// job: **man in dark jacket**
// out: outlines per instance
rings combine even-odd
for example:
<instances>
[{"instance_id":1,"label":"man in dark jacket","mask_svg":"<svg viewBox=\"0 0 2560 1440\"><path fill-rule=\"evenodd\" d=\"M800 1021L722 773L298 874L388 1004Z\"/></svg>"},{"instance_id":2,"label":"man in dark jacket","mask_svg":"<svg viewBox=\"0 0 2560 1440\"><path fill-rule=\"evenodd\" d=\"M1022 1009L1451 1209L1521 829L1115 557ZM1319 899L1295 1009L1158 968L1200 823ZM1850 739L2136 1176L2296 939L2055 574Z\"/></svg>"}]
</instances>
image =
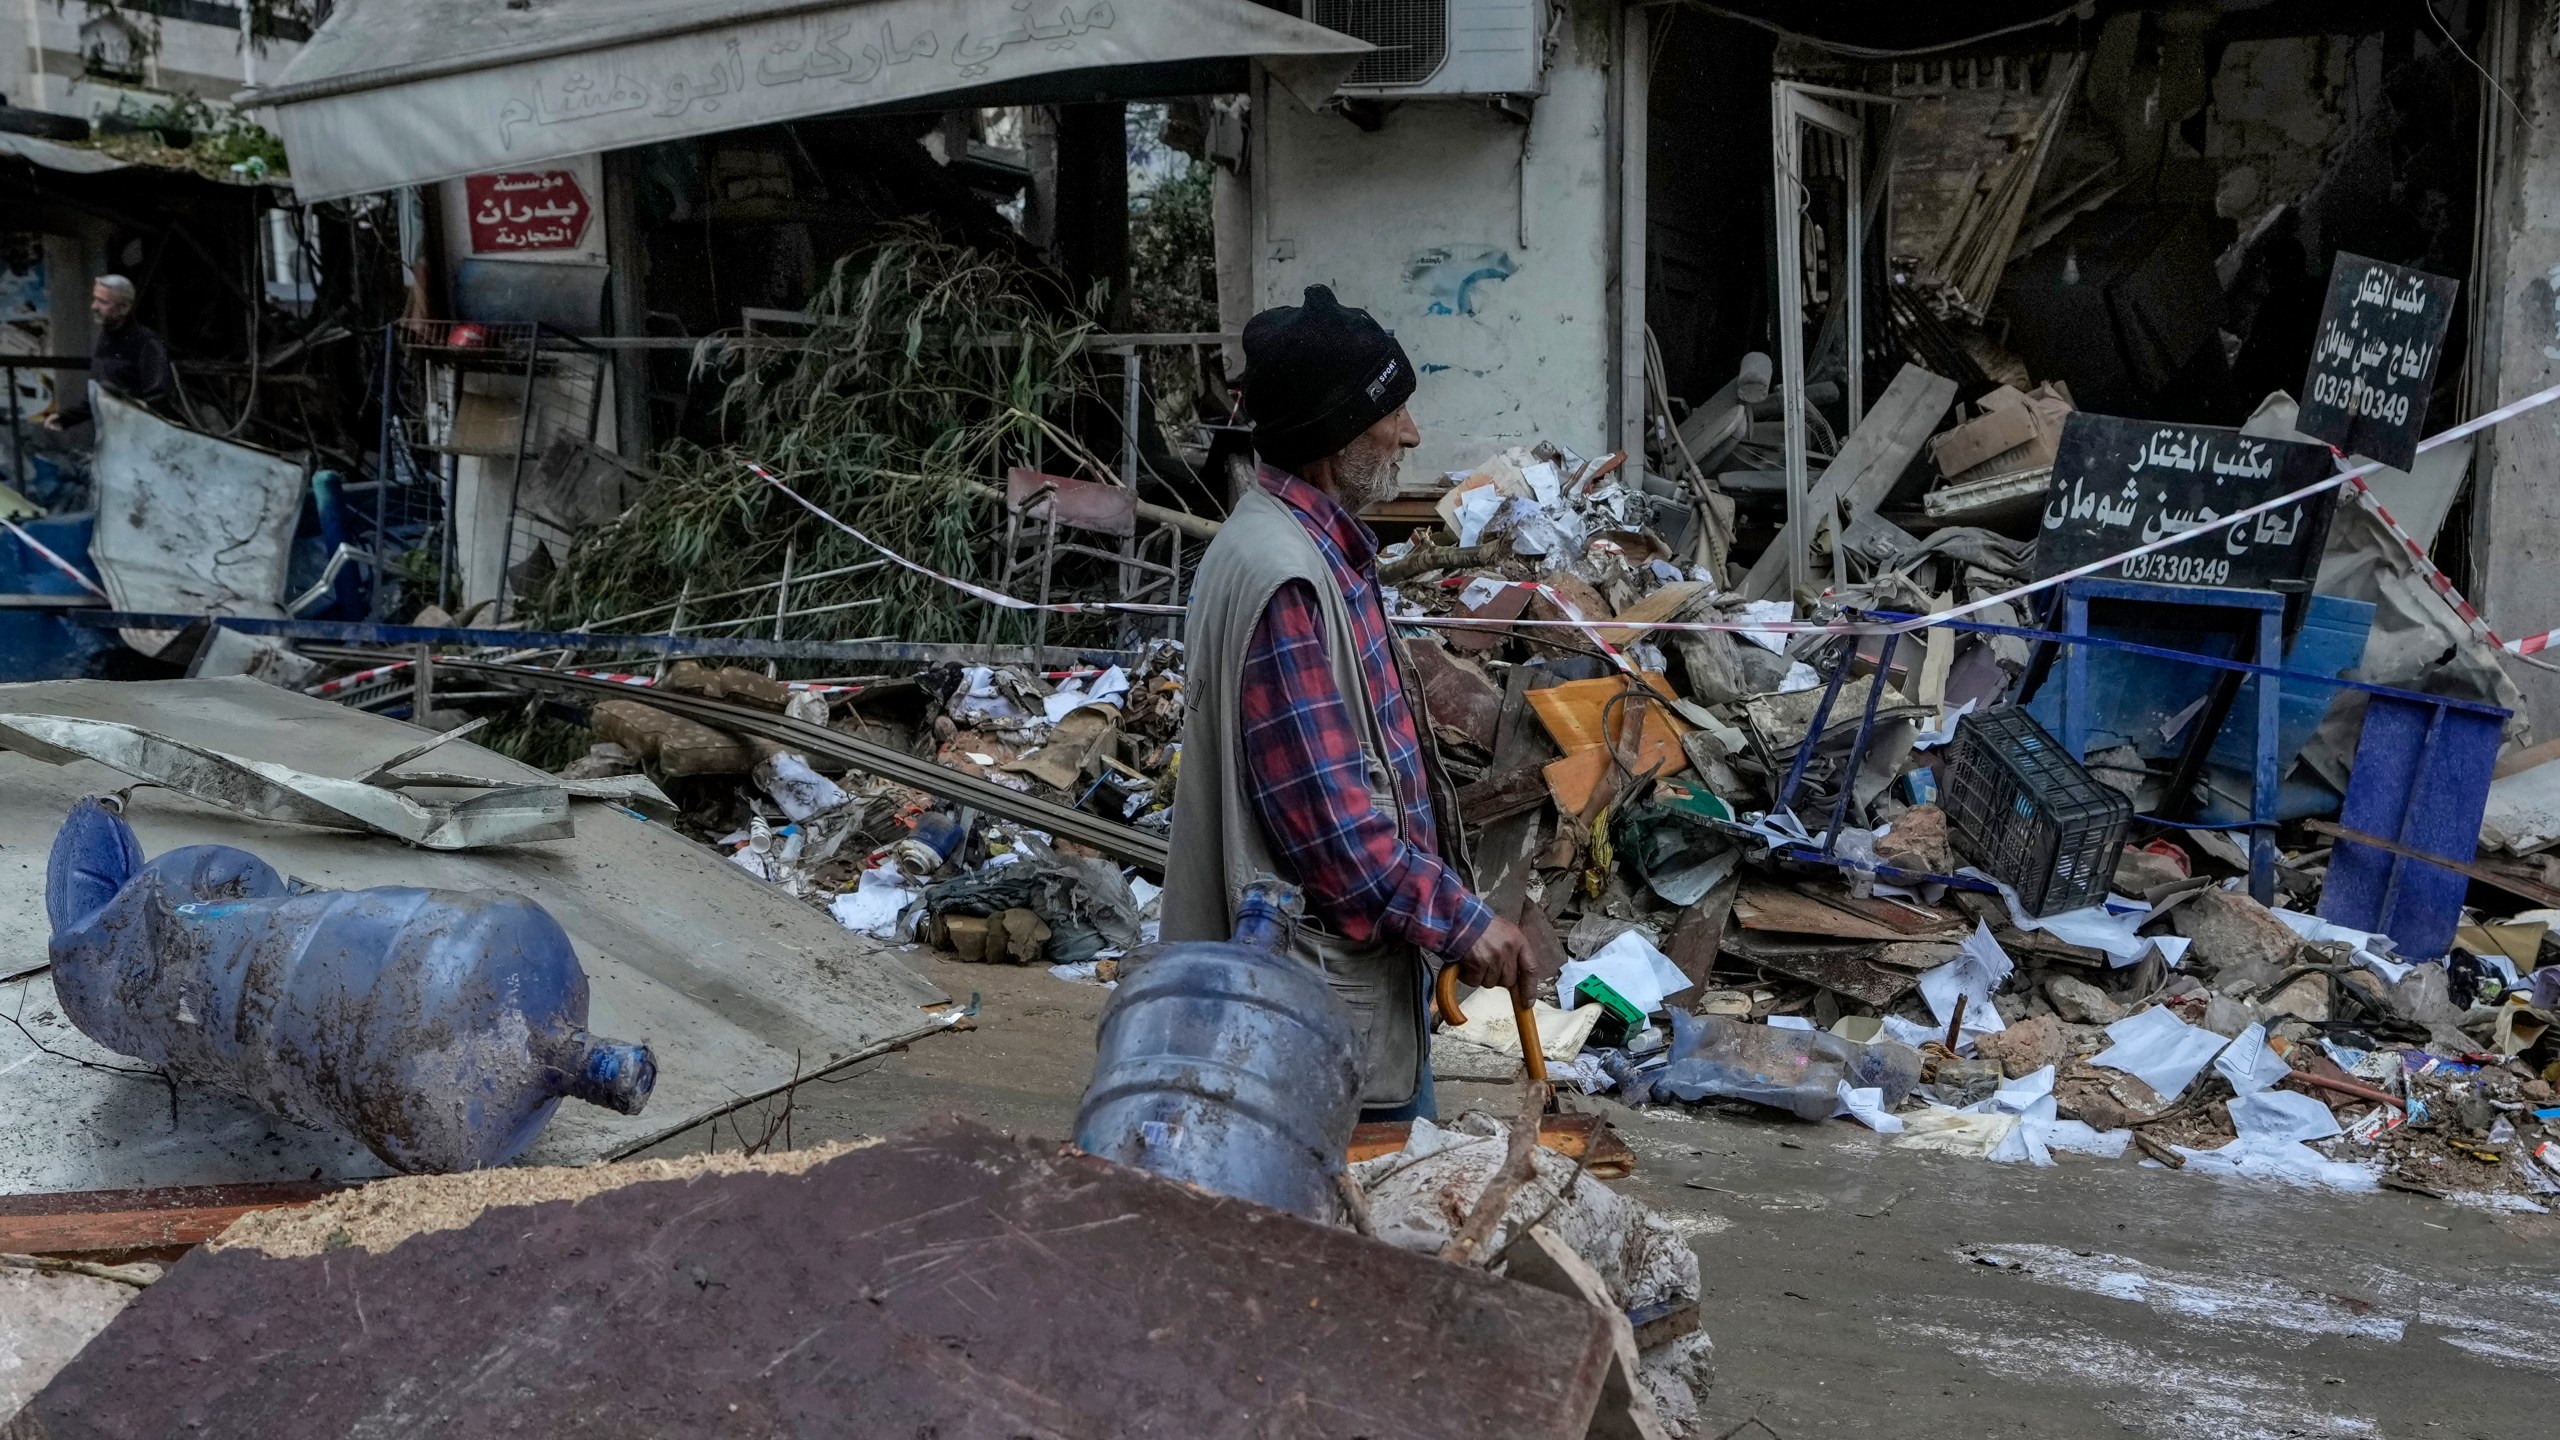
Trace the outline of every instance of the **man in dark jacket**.
<instances>
[{"instance_id":1,"label":"man in dark jacket","mask_svg":"<svg viewBox=\"0 0 2560 1440\"><path fill-rule=\"evenodd\" d=\"M156 333L132 318L138 297L134 283L120 275L104 275L94 281L91 308L97 324L87 381L120 398L151 406L166 396L172 387L171 371L165 344ZM91 407L85 399L68 409L58 409L46 422L51 429L67 430L92 419Z\"/></svg>"}]
</instances>

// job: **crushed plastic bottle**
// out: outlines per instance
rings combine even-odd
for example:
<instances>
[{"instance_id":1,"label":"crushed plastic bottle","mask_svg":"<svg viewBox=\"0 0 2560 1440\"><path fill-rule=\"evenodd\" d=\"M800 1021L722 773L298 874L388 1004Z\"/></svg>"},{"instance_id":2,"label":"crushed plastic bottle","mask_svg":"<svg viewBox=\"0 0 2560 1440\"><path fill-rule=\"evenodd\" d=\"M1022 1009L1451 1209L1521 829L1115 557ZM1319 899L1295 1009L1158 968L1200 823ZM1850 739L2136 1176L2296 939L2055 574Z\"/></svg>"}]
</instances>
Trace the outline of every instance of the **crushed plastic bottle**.
<instances>
[{"instance_id":1,"label":"crushed plastic bottle","mask_svg":"<svg viewBox=\"0 0 2560 1440\"><path fill-rule=\"evenodd\" d=\"M299 890L249 851L214 845L175 848L146 863L130 825L94 796L76 804L54 842L45 879L53 980L66 1015L92 1041L191 1081L240 1094L287 1119L352 1136L396 1171L443 1172L505 1165L529 1147L565 1096L635 1115L652 1092L657 1067L648 1048L589 1035L587 980L560 925L531 900L504 892L385 887L353 891Z\"/></svg>"},{"instance_id":2,"label":"crushed plastic bottle","mask_svg":"<svg viewBox=\"0 0 2560 1440\"><path fill-rule=\"evenodd\" d=\"M1781 1029L1720 1016L1691 1014L1674 1009L1671 1060L1653 1079L1653 1094L1693 1102L1710 1098L1739 1099L1786 1111L1806 1120L1824 1120L1839 1111L1839 1086L1882 1089L1884 1106L1898 1104L1919 1082L1923 1066L1918 1051L1892 1040L1860 1045L1824 1031Z\"/></svg>"}]
</instances>

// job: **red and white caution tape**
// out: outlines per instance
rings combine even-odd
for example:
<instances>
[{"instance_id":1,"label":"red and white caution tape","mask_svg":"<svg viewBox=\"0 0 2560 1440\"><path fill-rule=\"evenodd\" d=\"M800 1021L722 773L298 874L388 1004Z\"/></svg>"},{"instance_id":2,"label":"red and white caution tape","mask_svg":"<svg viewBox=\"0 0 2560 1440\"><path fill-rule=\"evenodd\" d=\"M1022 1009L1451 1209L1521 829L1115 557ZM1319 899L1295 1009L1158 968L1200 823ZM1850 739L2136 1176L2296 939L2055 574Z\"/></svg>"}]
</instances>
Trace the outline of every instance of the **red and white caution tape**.
<instances>
[{"instance_id":1,"label":"red and white caution tape","mask_svg":"<svg viewBox=\"0 0 2560 1440\"><path fill-rule=\"evenodd\" d=\"M748 460L746 468L806 510L905 569L1002 608L1019 611L1046 611L1059 614L1122 613L1157 615L1182 615L1187 606L1128 602L1072 602L1041 605L936 571L893 551L807 499L762 465Z\"/></svg>"},{"instance_id":2,"label":"red and white caution tape","mask_svg":"<svg viewBox=\"0 0 2560 1440\"><path fill-rule=\"evenodd\" d=\"M329 697L407 669L412 662L406 659L378 666L317 684L303 693L316 697Z\"/></svg>"},{"instance_id":3,"label":"red and white caution tape","mask_svg":"<svg viewBox=\"0 0 2560 1440\"><path fill-rule=\"evenodd\" d=\"M1622 669L1633 671L1624 654L1597 635L1597 627L1644 633L1751 632L1793 634L1865 634L1907 633L1959 619L2110 569L2134 557L2155 553L2347 485L2364 497L2430 580L2432 587L2483 637L2515 653L2529 654L2560 643L2560 629L2514 642L2502 642L2418 545L2373 498L2362 478L2387 467L2370 460L2271 499L2216 518L2207 525L2171 532L2143 545L1961 605L1900 621L1828 624L1794 621L1618 621L1513 619L1496 622L1462 615L1400 618L1396 624L1483 629L1494 623L1508 629L1571 629L1585 634ZM1184 614L1184 606L1125 602L1054 603L1045 606L949 576L899 555L806 499L760 464L746 462L751 471L805 509L904 568L1005 609L1069 614L1110 612L1161 615ZM2420 441L2416 448L2422 454L2560 400L2560 385L2554 385ZM1572 613L1547 586L1532 584L1569 617Z\"/></svg>"},{"instance_id":4,"label":"red and white caution tape","mask_svg":"<svg viewBox=\"0 0 2560 1440\"><path fill-rule=\"evenodd\" d=\"M55 568L101 599L113 603L107 592L97 583L13 521L0 520L0 525Z\"/></svg>"}]
</instances>

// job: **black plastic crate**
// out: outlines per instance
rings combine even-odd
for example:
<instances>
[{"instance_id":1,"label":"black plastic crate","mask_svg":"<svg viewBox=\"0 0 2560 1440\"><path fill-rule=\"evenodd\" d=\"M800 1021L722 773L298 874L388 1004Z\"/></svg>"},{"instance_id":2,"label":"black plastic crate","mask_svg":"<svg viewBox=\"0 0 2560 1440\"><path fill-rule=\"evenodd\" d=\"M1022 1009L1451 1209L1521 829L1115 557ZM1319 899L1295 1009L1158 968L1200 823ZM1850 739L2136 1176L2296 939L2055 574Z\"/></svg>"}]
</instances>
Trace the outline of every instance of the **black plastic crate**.
<instances>
[{"instance_id":1,"label":"black plastic crate","mask_svg":"<svg viewBox=\"0 0 2560 1440\"><path fill-rule=\"evenodd\" d=\"M2027 913L2039 917L2104 903L2134 814L2129 798L2097 780L2022 709L2013 707L1968 715L1961 720L1950 751L1944 801L1954 847L1981 869L2015 888Z\"/></svg>"}]
</instances>

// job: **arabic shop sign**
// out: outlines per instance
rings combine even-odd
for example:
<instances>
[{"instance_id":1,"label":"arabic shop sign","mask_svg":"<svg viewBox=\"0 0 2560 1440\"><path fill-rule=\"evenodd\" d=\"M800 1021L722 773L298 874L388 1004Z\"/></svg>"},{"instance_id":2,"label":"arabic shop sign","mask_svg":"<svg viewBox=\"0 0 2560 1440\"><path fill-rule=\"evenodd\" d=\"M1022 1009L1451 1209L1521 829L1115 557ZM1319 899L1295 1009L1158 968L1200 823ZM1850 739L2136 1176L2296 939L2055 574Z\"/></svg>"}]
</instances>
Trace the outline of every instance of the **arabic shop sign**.
<instances>
[{"instance_id":1,"label":"arabic shop sign","mask_svg":"<svg viewBox=\"0 0 2560 1440\"><path fill-rule=\"evenodd\" d=\"M2296 424L2298 429L2349 453L2367 456L2404 471L2413 463L2437 366L2459 286L2455 280L2342 252L2337 253Z\"/></svg>"},{"instance_id":2,"label":"arabic shop sign","mask_svg":"<svg viewBox=\"0 0 2560 1440\"><path fill-rule=\"evenodd\" d=\"M465 183L472 249L480 255L577 249L592 217L591 205L573 173L564 169L471 175Z\"/></svg>"},{"instance_id":3,"label":"arabic shop sign","mask_svg":"<svg viewBox=\"0 0 2560 1440\"><path fill-rule=\"evenodd\" d=\"M2161 424L2079 412L2068 417L2061 437L2037 546L2035 576L2045 578L2187 529L2216 531L2156 552L2132 557L2102 573L2112 578L2224 588L2268 588L2273 582L2310 579L2322 555L2336 492L2325 491L2278 510L2226 525L2221 518L2321 480L2336 468L2325 446L2248 436L2218 427Z\"/></svg>"}]
</instances>

